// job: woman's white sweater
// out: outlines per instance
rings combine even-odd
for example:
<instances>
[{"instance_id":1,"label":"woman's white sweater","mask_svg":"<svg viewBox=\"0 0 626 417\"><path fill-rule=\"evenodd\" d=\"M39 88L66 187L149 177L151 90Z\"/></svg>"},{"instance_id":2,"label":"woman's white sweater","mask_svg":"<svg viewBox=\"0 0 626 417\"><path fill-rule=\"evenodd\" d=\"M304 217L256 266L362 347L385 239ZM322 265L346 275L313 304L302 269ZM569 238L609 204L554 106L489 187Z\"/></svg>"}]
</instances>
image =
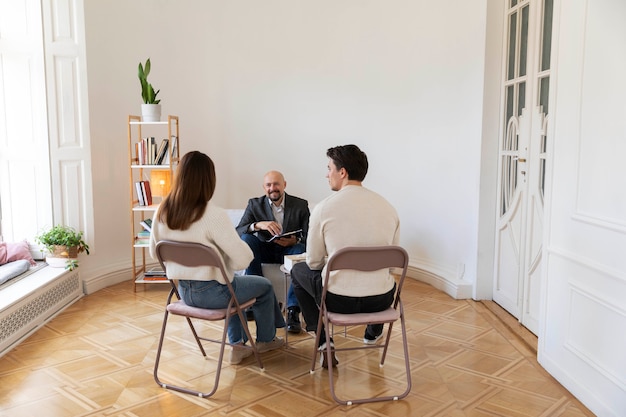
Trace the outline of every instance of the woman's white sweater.
<instances>
[{"instance_id":1,"label":"woman's white sweater","mask_svg":"<svg viewBox=\"0 0 626 417\"><path fill-rule=\"evenodd\" d=\"M185 231L168 229L167 224L158 221L158 211L154 214L150 243L150 255L156 259L155 247L157 242L164 240L201 243L216 249L221 257L228 277L233 277L235 271L244 269L248 267L253 258L253 253L247 244L240 238L230 220L227 213L224 209L209 202L203 215L199 220L195 222ZM172 279L193 280L216 280L223 284L226 284L218 269L205 267L201 268L190 268L170 262L167 266L168 277Z\"/></svg>"}]
</instances>

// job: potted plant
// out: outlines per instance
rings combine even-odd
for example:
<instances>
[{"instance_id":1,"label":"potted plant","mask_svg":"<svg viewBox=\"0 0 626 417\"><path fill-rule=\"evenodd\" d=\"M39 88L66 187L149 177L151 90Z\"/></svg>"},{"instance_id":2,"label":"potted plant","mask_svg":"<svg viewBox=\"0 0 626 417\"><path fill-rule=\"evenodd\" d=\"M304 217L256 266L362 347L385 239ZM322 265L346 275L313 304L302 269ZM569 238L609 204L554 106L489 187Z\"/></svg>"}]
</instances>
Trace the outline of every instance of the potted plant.
<instances>
[{"instance_id":1,"label":"potted plant","mask_svg":"<svg viewBox=\"0 0 626 417\"><path fill-rule=\"evenodd\" d=\"M89 255L89 247L83 239L83 232L64 225L56 225L50 229L41 233L35 237L36 241L44 246L49 254L46 258L46 262L51 266L56 267L61 267L65 266L65 269L72 270L78 267L78 254L84 252Z\"/></svg>"},{"instance_id":2,"label":"potted plant","mask_svg":"<svg viewBox=\"0 0 626 417\"><path fill-rule=\"evenodd\" d=\"M149 122L155 122L160 121L161 111L160 99L156 99L160 90L155 91L152 85L148 81L147 79L151 69L151 65L150 58L148 58L144 67L140 61L138 68L138 77L140 81L142 98L143 102L142 107L142 121Z\"/></svg>"}]
</instances>

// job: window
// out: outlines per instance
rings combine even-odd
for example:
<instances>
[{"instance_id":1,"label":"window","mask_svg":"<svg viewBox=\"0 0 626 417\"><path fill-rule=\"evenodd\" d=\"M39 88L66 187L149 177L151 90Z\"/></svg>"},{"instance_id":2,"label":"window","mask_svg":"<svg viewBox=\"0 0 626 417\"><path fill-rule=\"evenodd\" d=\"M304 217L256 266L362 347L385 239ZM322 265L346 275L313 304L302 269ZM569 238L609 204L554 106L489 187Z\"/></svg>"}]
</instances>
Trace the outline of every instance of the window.
<instances>
[{"instance_id":1,"label":"window","mask_svg":"<svg viewBox=\"0 0 626 417\"><path fill-rule=\"evenodd\" d=\"M10 241L27 239L32 243L35 235L41 230L54 224L65 224L84 231L87 241L93 234L93 214L89 132L86 83L82 78L86 76L84 20L81 0L65 2L25 0L0 1L0 115L3 121L0 125L0 211L3 240ZM54 26L54 31L45 29Z\"/></svg>"}]
</instances>

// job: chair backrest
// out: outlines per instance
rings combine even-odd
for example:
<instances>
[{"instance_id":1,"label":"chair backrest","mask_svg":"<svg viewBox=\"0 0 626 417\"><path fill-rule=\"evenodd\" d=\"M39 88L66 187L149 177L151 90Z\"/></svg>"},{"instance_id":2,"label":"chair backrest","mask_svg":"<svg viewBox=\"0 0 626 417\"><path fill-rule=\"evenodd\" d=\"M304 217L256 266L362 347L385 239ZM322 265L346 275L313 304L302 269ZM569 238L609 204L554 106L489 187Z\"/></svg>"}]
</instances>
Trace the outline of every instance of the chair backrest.
<instances>
[{"instance_id":1,"label":"chair backrest","mask_svg":"<svg viewBox=\"0 0 626 417\"><path fill-rule=\"evenodd\" d=\"M374 271L386 268L400 268L401 270L396 290L396 299L394 303L394 308L398 301L401 289L407 272L409 256L405 249L399 246L369 246L365 247L346 247L339 250L329 257L326 266L326 274L324 286L324 294L328 286L330 272L345 269L361 271Z\"/></svg>"},{"instance_id":2,"label":"chair backrest","mask_svg":"<svg viewBox=\"0 0 626 417\"><path fill-rule=\"evenodd\" d=\"M158 242L155 248L157 258L164 271L167 271L166 266L167 261L171 261L184 266L191 267L207 266L219 268L225 280L229 283L230 279L227 275L220 257L217 251L213 248L199 243L189 242L183 242L163 240Z\"/></svg>"},{"instance_id":3,"label":"chair backrest","mask_svg":"<svg viewBox=\"0 0 626 417\"><path fill-rule=\"evenodd\" d=\"M335 252L329 259L327 265L327 270L351 269L361 271L373 271L385 268L392 267L405 268L408 264L408 254L402 247L396 246L370 246L366 247L345 247Z\"/></svg>"}]
</instances>

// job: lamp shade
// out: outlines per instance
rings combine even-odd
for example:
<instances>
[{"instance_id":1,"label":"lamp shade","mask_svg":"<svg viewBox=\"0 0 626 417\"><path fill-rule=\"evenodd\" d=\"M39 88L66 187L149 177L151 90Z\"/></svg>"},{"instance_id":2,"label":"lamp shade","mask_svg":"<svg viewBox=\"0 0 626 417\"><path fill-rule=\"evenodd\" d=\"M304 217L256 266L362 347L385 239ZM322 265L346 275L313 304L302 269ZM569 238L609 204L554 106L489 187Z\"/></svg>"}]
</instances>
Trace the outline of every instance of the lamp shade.
<instances>
[{"instance_id":1,"label":"lamp shade","mask_svg":"<svg viewBox=\"0 0 626 417\"><path fill-rule=\"evenodd\" d=\"M166 196L169 193L171 185L171 174L170 170L152 170L150 174L150 182L152 194L153 196L162 197Z\"/></svg>"}]
</instances>

